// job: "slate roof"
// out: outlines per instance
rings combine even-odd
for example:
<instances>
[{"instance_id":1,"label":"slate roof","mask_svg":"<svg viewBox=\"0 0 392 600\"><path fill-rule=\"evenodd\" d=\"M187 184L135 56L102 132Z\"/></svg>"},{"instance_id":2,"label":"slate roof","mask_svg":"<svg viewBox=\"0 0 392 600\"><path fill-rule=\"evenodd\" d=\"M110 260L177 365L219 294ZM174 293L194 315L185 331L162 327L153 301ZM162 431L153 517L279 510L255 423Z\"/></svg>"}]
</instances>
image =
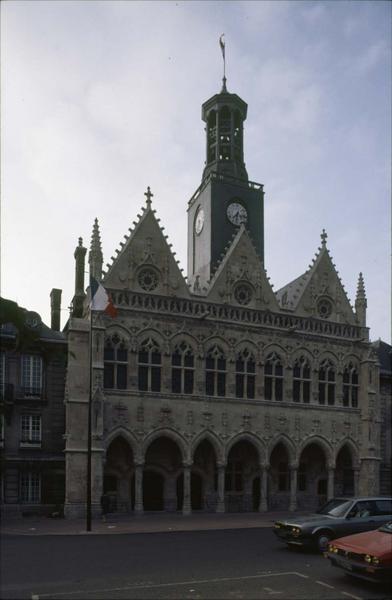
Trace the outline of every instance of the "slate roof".
<instances>
[{"instance_id":1,"label":"slate roof","mask_svg":"<svg viewBox=\"0 0 392 600\"><path fill-rule=\"evenodd\" d=\"M376 352L380 363L380 373L392 375L392 346L383 341L380 339L372 343L372 345Z\"/></svg>"}]
</instances>

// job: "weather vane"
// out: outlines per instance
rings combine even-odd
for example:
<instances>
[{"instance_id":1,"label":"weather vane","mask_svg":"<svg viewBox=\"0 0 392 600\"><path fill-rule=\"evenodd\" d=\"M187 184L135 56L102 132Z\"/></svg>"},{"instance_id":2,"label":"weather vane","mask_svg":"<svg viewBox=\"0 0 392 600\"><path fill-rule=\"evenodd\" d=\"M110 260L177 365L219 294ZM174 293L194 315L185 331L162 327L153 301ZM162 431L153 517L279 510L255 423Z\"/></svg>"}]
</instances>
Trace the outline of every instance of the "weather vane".
<instances>
[{"instance_id":1,"label":"weather vane","mask_svg":"<svg viewBox=\"0 0 392 600\"><path fill-rule=\"evenodd\" d=\"M223 40L225 34L224 33L220 36L219 41L220 47L222 52L223 62L223 84L222 91L227 91L226 89L226 85L225 66L225 43L224 38Z\"/></svg>"}]
</instances>

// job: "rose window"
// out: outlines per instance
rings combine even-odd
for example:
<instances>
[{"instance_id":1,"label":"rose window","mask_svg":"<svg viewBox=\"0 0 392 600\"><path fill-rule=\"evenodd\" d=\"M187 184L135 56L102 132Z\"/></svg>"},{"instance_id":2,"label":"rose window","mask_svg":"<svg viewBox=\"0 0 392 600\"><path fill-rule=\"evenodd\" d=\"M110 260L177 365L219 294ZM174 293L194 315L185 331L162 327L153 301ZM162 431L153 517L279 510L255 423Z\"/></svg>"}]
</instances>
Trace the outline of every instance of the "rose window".
<instances>
[{"instance_id":1,"label":"rose window","mask_svg":"<svg viewBox=\"0 0 392 600\"><path fill-rule=\"evenodd\" d=\"M252 299L253 294L251 286L247 284L241 284L236 287L234 294L235 300L241 305L248 305Z\"/></svg>"},{"instance_id":2,"label":"rose window","mask_svg":"<svg viewBox=\"0 0 392 600\"><path fill-rule=\"evenodd\" d=\"M318 313L321 318L329 318L332 312L332 304L329 300L324 298L325 299L322 299L318 302L317 307Z\"/></svg>"},{"instance_id":3,"label":"rose window","mask_svg":"<svg viewBox=\"0 0 392 600\"><path fill-rule=\"evenodd\" d=\"M146 291L151 291L155 289L158 285L158 275L153 269L149 268L144 268L139 272L138 277L138 282L141 288Z\"/></svg>"}]
</instances>

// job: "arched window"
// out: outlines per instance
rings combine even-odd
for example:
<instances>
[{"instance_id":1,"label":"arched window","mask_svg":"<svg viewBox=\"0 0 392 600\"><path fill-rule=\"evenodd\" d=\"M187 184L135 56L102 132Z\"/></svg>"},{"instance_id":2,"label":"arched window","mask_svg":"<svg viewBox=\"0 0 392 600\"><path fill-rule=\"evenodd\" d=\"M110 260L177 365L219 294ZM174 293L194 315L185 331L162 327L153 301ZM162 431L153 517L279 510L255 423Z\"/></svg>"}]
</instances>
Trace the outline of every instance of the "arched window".
<instances>
[{"instance_id":1,"label":"arched window","mask_svg":"<svg viewBox=\"0 0 392 600\"><path fill-rule=\"evenodd\" d=\"M226 376L226 360L223 352L221 348L217 346L215 346L208 351L206 358L206 394L213 396L225 396Z\"/></svg>"},{"instance_id":2,"label":"arched window","mask_svg":"<svg viewBox=\"0 0 392 600\"><path fill-rule=\"evenodd\" d=\"M241 398L248 398L252 399L255 398L255 360L253 355L246 349L237 355L236 362L236 397Z\"/></svg>"},{"instance_id":3,"label":"arched window","mask_svg":"<svg viewBox=\"0 0 392 600\"><path fill-rule=\"evenodd\" d=\"M120 338L115 334L112 338L106 341L104 351L104 388L109 389L127 389L127 375L128 353L127 349L124 343L120 341Z\"/></svg>"},{"instance_id":4,"label":"arched window","mask_svg":"<svg viewBox=\"0 0 392 600\"><path fill-rule=\"evenodd\" d=\"M264 395L266 400L270 400L283 401L283 368L281 360L277 353L273 352L266 359L264 370L265 377L264 378L264 384L265 390Z\"/></svg>"},{"instance_id":5,"label":"arched window","mask_svg":"<svg viewBox=\"0 0 392 600\"><path fill-rule=\"evenodd\" d=\"M228 107L223 106L219 113L219 160L231 160L231 115L230 111Z\"/></svg>"},{"instance_id":6,"label":"arched window","mask_svg":"<svg viewBox=\"0 0 392 600\"><path fill-rule=\"evenodd\" d=\"M296 359L293 369L293 401L297 402L310 403L311 375L310 366L308 360L303 356L299 357L301 358Z\"/></svg>"},{"instance_id":7,"label":"arched window","mask_svg":"<svg viewBox=\"0 0 392 600\"><path fill-rule=\"evenodd\" d=\"M158 344L151 337L142 342L138 355L138 386L140 391L149 391L160 392L161 388L161 353Z\"/></svg>"},{"instance_id":8,"label":"arched window","mask_svg":"<svg viewBox=\"0 0 392 600\"><path fill-rule=\"evenodd\" d=\"M175 349L172 355L172 393L179 393L192 394L194 385L194 356L192 348L184 342L175 347Z\"/></svg>"},{"instance_id":9,"label":"arched window","mask_svg":"<svg viewBox=\"0 0 392 600\"><path fill-rule=\"evenodd\" d=\"M331 360L325 359L321 364L319 370L319 404L324 405L327 403L330 406L335 404L335 368Z\"/></svg>"},{"instance_id":10,"label":"arched window","mask_svg":"<svg viewBox=\"0 0 392 600\"><path fill-rule=\"evenodd\" d=\"M216 111L212 110L208 117L208 154L207 159L208 163L209 163L215 160L216 156L215 157L216 149Z\"/></svg>"},{"instance_id":11,"label":"arched window","mask_svg":"<svg viewBox=\"0 0 392 600\"><path fill-rule=\"evenodd\" d=\"M343 406L347 407L351 407L355 408L358 407L358 391L359 387L358 374L357 370L354 365L350 362L345 368L343 374Z\"/></svg>"}]
</instances>

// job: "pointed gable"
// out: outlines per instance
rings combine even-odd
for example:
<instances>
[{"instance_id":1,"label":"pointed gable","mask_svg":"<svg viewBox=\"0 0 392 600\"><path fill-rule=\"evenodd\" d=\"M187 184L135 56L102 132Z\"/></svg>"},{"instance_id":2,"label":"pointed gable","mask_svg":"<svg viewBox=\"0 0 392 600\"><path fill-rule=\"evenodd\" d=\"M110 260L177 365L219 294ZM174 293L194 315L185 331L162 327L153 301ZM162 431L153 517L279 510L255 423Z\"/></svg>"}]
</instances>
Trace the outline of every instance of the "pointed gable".
<instances>
[{"instance_id":1,"label":"pointed gable","mask_svg":"<svg viewBox=\"0 0 392 600\"><path fill-rule=\"evenodd\" d=\"M356 325L355 315L326 245L326 234L323 229L322 244L312 266L302 275L279 290L276 294L282 309L290 310L301 316L310 316Z\"/></svg>"},{"instance_id":2,"label":"pointed gable","mask_svg":"<svg viewBox=\"0 0 392 600\"><path fill-rule=\"evenodd\" d=\"M161 295L189 297L188 287L171 249L155 215L155 211L151 209L151 201L147 201L147 206L143 208L143 212L130 235L122 245L121 250L117 250L117 257L113 261L103 279L104 285L110 289L121 289Z\"/></svg>"},{"instance_id":3,"label":"pointed gable","mask_svg":"<svg viewBox=\"0 0 392 600\"><path fill-rule=\"evenodd\" d=\"M262 262L256 251L246 228L242 224L212 279L206 296L210 301L261 309L268 309L272 311L279 311L279 305L273 291Z\"/></svg>"}]
</instances>

